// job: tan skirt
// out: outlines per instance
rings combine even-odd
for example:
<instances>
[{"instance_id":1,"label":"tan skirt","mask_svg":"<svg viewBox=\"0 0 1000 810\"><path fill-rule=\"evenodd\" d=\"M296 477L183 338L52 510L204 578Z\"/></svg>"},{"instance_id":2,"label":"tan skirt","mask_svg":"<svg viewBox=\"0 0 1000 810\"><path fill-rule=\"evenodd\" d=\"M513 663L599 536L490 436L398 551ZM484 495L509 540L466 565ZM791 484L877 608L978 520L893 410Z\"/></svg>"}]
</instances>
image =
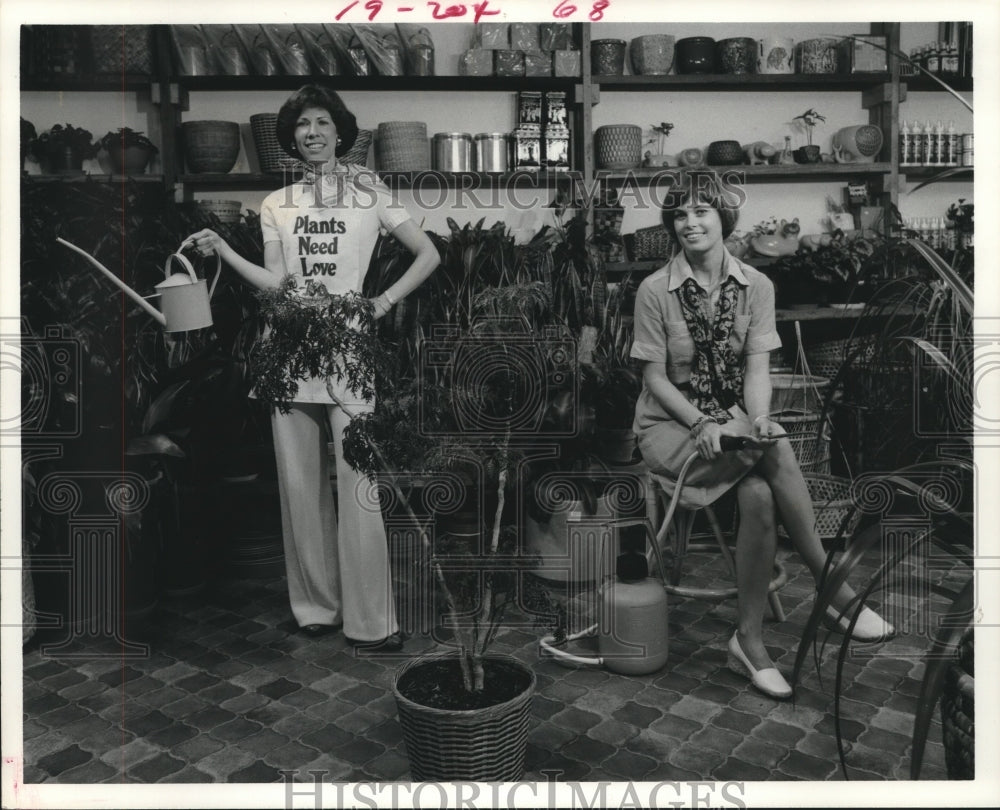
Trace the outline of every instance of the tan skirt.
<instances>
[{"instance_id":1,"label":"tan skirt","mask_svg":"<svg viewBox=\"0 0 1000 810\"><path fill-rule=\"evenodd\" d=\"M684 480L684 489L678 505L687 508L698 508L711 504L745 477L762 457L763 449L742 449L726 453L711 461L699 458L692 463ZM666 484L675 481L686 460L696 450L688 429L675 420L664 420L642 430L637 436L639 450L650 471L669 480L660 482ZM736 405L728 410L734 419L726 423L726 430L748 435L752 432L752 425L746 413ZM672 487L663 486L668 496L672 495Z\"/></svg>"}]
</instances>

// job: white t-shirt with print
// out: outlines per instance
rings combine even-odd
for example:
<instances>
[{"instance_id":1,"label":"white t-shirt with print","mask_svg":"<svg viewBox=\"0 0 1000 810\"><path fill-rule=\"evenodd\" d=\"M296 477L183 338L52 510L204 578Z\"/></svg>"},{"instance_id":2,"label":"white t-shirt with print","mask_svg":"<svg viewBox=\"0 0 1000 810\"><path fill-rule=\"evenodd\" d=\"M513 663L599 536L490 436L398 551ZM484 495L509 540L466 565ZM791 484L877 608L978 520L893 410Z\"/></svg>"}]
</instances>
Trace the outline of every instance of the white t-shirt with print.
<instances>
[{"instance_id":1,"label":"white t-shirt with print","mask_svg":"<svg viewBox=\"0 0 1000 810\"><path fill-rule=\"evenodd\" d=\"M387 186L372 172L362 167L346 165L332 176L325 176L318 181L320 185L298 182L269 194L262 203L260 219L264 243L280 241L286 271L297 279L299 290L304 290L306 281L321 282L331 294L341 295L361 291L373 250L380 232L389 233L412 217L404 207L394 202ZM300 382L294 401L332 403L325 380L313 378ZM364 402L343 384L333 382L338 398L350 405Z\"/></svg>"}]
</instances>

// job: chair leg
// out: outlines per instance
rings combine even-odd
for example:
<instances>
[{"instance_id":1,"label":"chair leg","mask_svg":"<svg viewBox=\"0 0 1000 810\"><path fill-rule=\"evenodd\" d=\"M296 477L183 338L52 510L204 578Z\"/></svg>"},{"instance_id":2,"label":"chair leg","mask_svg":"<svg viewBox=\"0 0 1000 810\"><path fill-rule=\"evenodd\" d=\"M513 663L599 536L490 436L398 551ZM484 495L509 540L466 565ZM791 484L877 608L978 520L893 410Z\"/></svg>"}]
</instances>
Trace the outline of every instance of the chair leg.
<instances>
[{"instance_id":1,"label":"chair leg","mask_svg":"<svg viewBox=\"0 0 1000 810\"><path fill-rule=\"evenodd\" d=\"M768 596L768 600L773 619L777 622L784 622L786 617L781 604L779 594L775 591L769 591Z\"/></svg>"}]
</instances>

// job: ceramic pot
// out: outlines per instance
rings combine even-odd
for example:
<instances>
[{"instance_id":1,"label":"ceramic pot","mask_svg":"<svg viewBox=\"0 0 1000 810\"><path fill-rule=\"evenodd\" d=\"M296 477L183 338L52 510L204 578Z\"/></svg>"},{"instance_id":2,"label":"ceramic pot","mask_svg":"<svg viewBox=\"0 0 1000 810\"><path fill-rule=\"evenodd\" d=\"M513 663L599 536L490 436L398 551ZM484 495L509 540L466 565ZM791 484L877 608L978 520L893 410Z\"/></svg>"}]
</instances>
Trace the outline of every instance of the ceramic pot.
<instances>
[{"instance_id":1,"label":"ceramic pot","mask_svg":"<svg viewBox=\"0 0 1000 810\"><path fill-rule=\"evenodd\" d=\"M625 40L611 39L600 39L591 41L591 67L592 75L618 76L623 75L626 44Z\"/></svg>"},{"instance_id":2,"label":"ceramic pot","mask_svg":"<svg viewBox=\"0 0 1000 810\"><path fill-rule=\"evenodd\" d=\"M803 74L836 74L839 68L838 49L838 40L831 37L825 37L806 40L800 43L796 47L797 72Z\"/></svg>"},{"instance_id":3,"label":"ceramic pot","mask_svg":"<svg viewBox=\"0 0 1000 810\"><path fill-rule=\"evenodd\" d=\"M632 70L635 75L664 75L668 74L673 64L675 51L675 38L670 35L646 35L632 39L629 48L631 60Z\"/></svg>"},{"instance_id":4,"label":"ceramic pot","mask_svg":"<svg viewBox=\"0 0 1000 810\"><path fill-rule=\"evenodd\" d=\"M733 140L721 140L710 143L707 152L706 160L709 165L740 165L743 161L744 155L740 142Z\"/></svg>"},{"instance_id":5,"label":"ceramic pot","mask_svg":"<svg viewBox=\"0 0 1000 810\"><path fill-rule=\"evenodd\" d=\"M108 151L108 158L114 174L140 174L144 172L153 154L150 150L142 146L127 146L123 151L116 147Z\"/></svg>"},{"instance_id":6,"label":"ceramic pot","mask_svg":"<svg viewBox=\"0 0 1000 810\"><path fill-rule=\"evenodd\" d=\"M594 134L595 162L599 168L615 170L633 169L639 166L642 158L642 128L635 125L606 125L598 128Z\"/></svg>"},{"instance_id":7,"label":"ceramic pot","mask_svg":"<svg viewBox=\"0 0 1000 810\"><path fill-rule=\"evenodd\" d=\"M49 152L51 171L56 174L65 174L78 173L82 171L83 157L81 152L76 146L62 146Z\"/></svg>"},{"instance_id":8,"label":"ceramic pot","mask_svg":"<svg viewBox=\"0 0 1000 810\"><path fill-rule=\"evenodd\" d=\"M813 164L821 162L821 154L819 146L815 145L808 145L796 149L793 153L793 157L796 163L801 164Z\"/></svg>"},{"instance_id":9,"label":"ceramic pot","mask_svg":"<svg viewBox=\"0 0 1000 810\"><path fill-rule=\"evenodd\" d=\"M719 72L730 74L752 74L756 71L757 57L757 43L753 38L739 37L721 40L716 45L716 62Z\"/></svg>"},{"instance_id":10,"label":"ceramic pot","mask_svg":"<svg viewBox=\"0 0 1000 810\"><path fill-rule=\"evenodd\" d=\"M879 127L869 124L842 127L834 135L832 141L833 148L840 151L840 160L848 162L873 162L883 145L883 134Z\"/></svg>"},{"instance_id":11,"label":"ceramic pot","mask_svg":"<svg viewBox=\"0 0 1000 810\"><path fill-rule=\"evenodd\" d=\"M757 41L757 73L766 75L785 74L794 74L794 42L792 38L782 37L766 37Z\"/></svg>"},{"instance_id":12,"label":"ceramic pot","mask_svg":"<svg viewBox=\"0 0 1000 810\"><path fill-rule=\"evenodd\" d=\"M704 165L705 161L704 155L701 149L695 148L687 148L678 153L677 160L680 166L689 168Z\"/></svg>"},{"instance_id":13,"label":"ceramic pot","mask_svg":"<svg viewBox=\"0 0 1000 810\"><path fill-rule=\"evenodd\" d=\"M715 39L708 37L689 37L677 40L675 56L677 73L682 74L701 74L715 72Z\"/></svg>"}]
</instances>

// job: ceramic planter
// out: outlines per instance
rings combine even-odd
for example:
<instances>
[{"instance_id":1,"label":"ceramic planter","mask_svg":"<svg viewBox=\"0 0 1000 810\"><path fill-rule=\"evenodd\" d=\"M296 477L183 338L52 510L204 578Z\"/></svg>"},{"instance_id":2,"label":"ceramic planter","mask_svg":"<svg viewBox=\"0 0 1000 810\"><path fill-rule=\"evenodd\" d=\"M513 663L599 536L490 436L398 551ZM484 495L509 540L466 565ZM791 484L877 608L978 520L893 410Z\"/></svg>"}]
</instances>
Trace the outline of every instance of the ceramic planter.
<instances>
[{"instance_id":1,"label":"ceramic planter","mask_svg":"<svg viewBox=\"0 0 1000 810\"><path fill-rule=\"evenodd\" d=\"M715 69L715 39L708 37L688 37L677 41L675 58L678 74L696 74L713 73Z\"/></svg>"},{"instance_id":2,"label":"ceramic planter","mask_svg":"<svg viewBox=\"0 0 1000 810\"><path fill-rule=\"evenodd\" d=\"M117 174L143 174L154 153L144 146L128 146L123 150L119 147L113 147L108 152L108 156L113 172Z\"/></svg>"},{"instance_id":3,"label":"ceramic planter","mask_svg":"<svg viewBox=\"0 0 1000 810\"><path fill-rule=\"evenodd\" d=\"M754 39L743 37L723 39L716 44L716 63L719 71L728 74L752 74L756 72L758 46Z\"/></svg>"},{"instance_id":4,"label":"ceramic planter","mask_svg":"<svg viewBox=\"0 0 1000 810\"><path fill-rule=\"evenodd\" d=\"M821 162L821 156L820 147L816 145L808 145L796 149L793 153L793 157L796 163L801 164L813 164Z\"/></svg>"},{"instance_id":5,"label":"ceramic planter","mask_svg":"<svg viewBox=\"0 0 1000 810\"><path fill-rule=\"evenodd\" d=\"M675 50L675 37L668 35L646 35L632 39L629 48L633 73L637 75L665 75L669 73L673 65Z\"/></svg>"},{"instance_id":6,"label":"ceramic planter","mask_svg":"<svg viewBox=\"0 0 1000 810\"><path fill-rule=\"evenodd\" d=\"M592 75L619 76L624 73L624 65L626 45L625 40L611 39L600 39L591 41L591 69Z\"/></svg>"},{"instance_id":7,"label":"ceramic planter","mask_svg":"<svg viewBox=\"0 0 1000 810\"><path fill-rule=\"evenodd\" d=\"M744 155L742 147L738 140L721 140L712 142L708 148L706 157L708 165L740 165L743 161Z\"/></svg>"},{"instance_id":8,"label":"ceramic planter","mask_svg":"<svg viewBox=\"0 0 1000 810\"><path fill-rule=\"evenodd\" d=\"M783 37L766 37L757 41L757 73L766 75L785 74L794 74L794 42L791 38Z\"/></svg>"},{"instance_id":9,"label":"ceramic planter","mask_svg":"<svg viewBox=\"0 0 1000 810\"><path fill-rule=\"evenodd\" d=\"M836 74L839 68L838 49L838 40L831 37L822 37L803 41L796 46L797 66L797 72L804 74Z\"/></svg>"}]
</instances>

